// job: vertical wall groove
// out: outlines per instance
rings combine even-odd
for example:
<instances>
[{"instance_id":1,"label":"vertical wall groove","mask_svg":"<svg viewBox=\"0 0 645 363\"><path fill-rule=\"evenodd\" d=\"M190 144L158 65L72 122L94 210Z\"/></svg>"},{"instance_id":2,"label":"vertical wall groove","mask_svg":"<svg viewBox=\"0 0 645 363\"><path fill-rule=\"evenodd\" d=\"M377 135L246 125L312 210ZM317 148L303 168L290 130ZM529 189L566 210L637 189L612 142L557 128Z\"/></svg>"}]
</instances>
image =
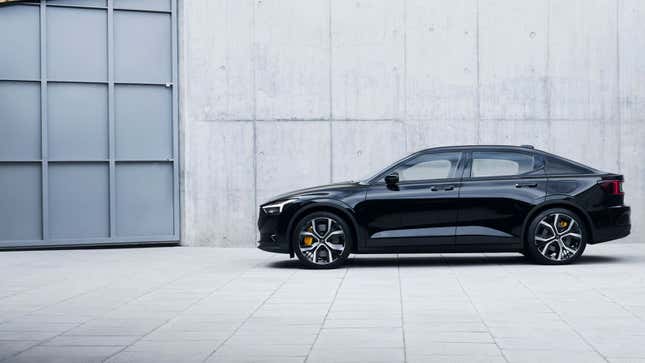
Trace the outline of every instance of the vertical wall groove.
<instances>
[{"instance_id":1,"label":"vertical wall groove","mask_svg":"<svg viewBox=\"0 0 645 363\"><path fill-rule=\"evenodd\" d=\"M480 69L480 1L478 0L476 2L476 66L476 71L477 75L476 80L476 95L475 99L476 103L475 107L477 120L476 125L476 144L481 144L481 124L482 120L481 113L481 104Z\"/></svg>"},{"instance_id":2,"label":"vertical wall groove","mask_svg":"<svg viewBox=\"0 0 645 363\"><path fill-rule=\"evenodd\" d=\"M49 225L48 180L48 135L47 104L47 42L47 35L46 31L47 27L46 16L46 0L41 0L40 5L40 76L41 90L40 94L41 126L41 155L42 159L41 163L42 169L41 181L42 185L42 237L44 241L49 240Z\"/></svg>"},{"instance_id":3,"label":"vertical wall groove","mask_svg":"<svg viewBox=\"0 0 645 363\"><path fill-rule=\"evenodd\" d=\"M108 79L108 155L109 163L108 167L109 183L109 237L114 238L116 235L116 201L115 186L116 182L115 169L115 119L114 112L115 103L114 96L115 92L114 81L114 9L113 0L107 0L107 35Z\"/></svg>"},{"instance_id":4,"label":"vertical wall groove","mask_svg":"<svg viewBox=\"0 0 645 363\"><path fill-rule=\"evenodd\" d=\"M329 98L329 138L330 142L329 149L330 158L329 173L329 177L330 183L333 182L333 104L332 89L333 83L332 77L333 63L333 46L332 23L332 0L328 0L328 34L329 50L328 54L329 60L329 66L328 70L329 84L328 82L329 92L328 96Z\"/></svg>"}]
</instances>

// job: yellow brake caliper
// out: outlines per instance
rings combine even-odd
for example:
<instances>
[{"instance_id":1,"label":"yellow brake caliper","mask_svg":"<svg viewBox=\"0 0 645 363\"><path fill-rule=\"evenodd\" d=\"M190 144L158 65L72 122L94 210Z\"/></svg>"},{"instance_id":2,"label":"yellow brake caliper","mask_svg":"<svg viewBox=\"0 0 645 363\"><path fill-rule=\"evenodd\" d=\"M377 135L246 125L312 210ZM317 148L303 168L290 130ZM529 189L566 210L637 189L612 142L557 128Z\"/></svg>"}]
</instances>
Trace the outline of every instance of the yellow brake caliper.
<instances>
[{"instance_id":1,"label":"yellow brake caliper","mask_svg":"<svg viewBox=\"0 0 645 363\"><path fill-rule=\"evenodd\" d=\"M306 237L305 235L303 242L306 247L311 246L313 242L313 237L308 235ZM312 228L310 225L307 229L308 232L312 232Z\"/></svg>"},{"instance_id":2,"label":"yellow brake caliper","mask_svg":"<svg viewBox=\"0 0 645 363\"><path fill-rule=\"evenodd\" d=\"M566 228L568 226L568 222L564 220L560 220L562 221L559 221L559 226L562 228Z\"/></svg>"}]
</instances>

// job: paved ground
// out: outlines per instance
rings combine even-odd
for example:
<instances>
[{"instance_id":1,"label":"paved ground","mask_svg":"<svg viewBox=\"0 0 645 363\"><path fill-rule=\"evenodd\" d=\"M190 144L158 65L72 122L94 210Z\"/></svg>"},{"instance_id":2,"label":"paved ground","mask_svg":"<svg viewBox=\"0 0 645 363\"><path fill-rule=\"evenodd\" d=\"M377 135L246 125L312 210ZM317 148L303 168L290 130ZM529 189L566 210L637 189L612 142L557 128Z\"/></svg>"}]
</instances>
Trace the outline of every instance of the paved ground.
<instances>
[{"instance_id":1,"label":"paved ground","mask_svg":"<svg viewBox=\"0 0 645 363\"><path fill-rule=\"evenodd\" d=\"M296 261L252 249L176 248L145 248L0 252L0 361L14 362L202 362L338 362L342 361L423 362L543 362L645 362L645 244L610 243L591 247L577 266L547 267L528 264L520 255L397 255L354 258L347 268L330 271L301 270Z\"/></svg>"}]
</instances>

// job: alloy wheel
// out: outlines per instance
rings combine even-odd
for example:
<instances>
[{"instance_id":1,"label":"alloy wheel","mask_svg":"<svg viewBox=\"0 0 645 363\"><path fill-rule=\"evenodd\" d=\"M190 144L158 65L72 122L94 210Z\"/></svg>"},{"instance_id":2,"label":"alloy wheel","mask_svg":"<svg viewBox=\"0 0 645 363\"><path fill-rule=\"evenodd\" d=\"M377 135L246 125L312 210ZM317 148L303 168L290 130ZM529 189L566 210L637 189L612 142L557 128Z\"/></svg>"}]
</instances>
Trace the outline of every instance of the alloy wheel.
<instances>
[{"instance_id":1,"label":"alloy wheel","mask_svg":"<svg viewBox=\"0 0 645 363\"><path fill-rule=\"evenodd\" d=\"M343 253L346 247L346 243L345 232L341 224L332 218L326 217L315 217L304 224L299 234L299 240L298 247L305 258L314 264L323 265L329 264L337 260Z\"/></svg>"},{"instance_id":2,"label":"alloy wheel","mask_svg":"<svg viewBox=\"0 0 645 363\"><path fill-rule=\"evenodd\" d=\"M578 252L583 244L583 231L579 223L573 216L563 213L551 213L542 218L535 229L534 241L537 249L541 255L550 260L561 262L566 261L574 257Z\"/></svg>"}]
</instances>

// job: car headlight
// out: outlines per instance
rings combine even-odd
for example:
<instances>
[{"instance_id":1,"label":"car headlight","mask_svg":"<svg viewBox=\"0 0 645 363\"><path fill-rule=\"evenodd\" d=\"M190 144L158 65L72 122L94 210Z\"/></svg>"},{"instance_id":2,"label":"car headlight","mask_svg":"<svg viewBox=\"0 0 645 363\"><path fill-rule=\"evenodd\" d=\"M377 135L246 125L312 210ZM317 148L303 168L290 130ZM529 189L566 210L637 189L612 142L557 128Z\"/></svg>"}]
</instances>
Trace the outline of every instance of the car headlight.
<instances>
[{"instance_id":1,"label":"car headlight","mask_svg":"<svg viewBox=\"0 0 645 363\"><path fill-rule=\"evenodd\" d=\"M289 199L287 200L278 202L262 206L263 211L268 215L279 215L283 210L284 206L295 201L297 199Z\"/></svg>"}]
</instances>

